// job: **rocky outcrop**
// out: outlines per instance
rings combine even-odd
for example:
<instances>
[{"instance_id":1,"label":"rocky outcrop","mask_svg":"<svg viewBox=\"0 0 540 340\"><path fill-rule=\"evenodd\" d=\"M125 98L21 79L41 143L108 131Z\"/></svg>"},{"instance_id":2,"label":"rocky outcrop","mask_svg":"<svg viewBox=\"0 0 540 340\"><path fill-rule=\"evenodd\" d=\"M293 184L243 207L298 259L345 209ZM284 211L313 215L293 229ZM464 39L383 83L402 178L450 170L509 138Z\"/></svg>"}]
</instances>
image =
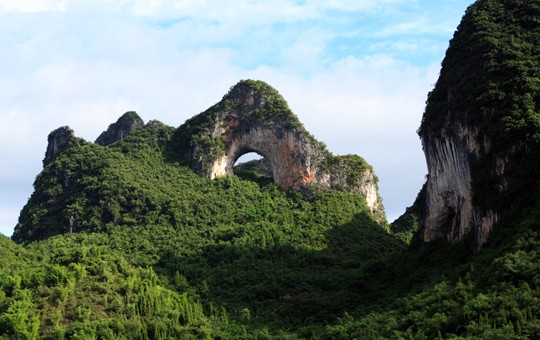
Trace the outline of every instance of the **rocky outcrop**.
<instances>
[{"instance_id":1,"label":"rocky outcrop","mask_svg":"<svg viewBox=\"0 0 540 340\"><path fill-rule=\"evenodd\" d=\"M532 2L494 1L479 0L468 9L448 48L435 88L429 94L421 126L419 132L428 165L428 179L425 187L419 196L420 240L427 241L443 238L455 243L471 237L477 252L488 240L491 232L504 216L521 211L535 202L533 193L539 188L538 177L540 138L540 126L538 72L540 65L539 26L534 16L523 13L538 13L538 6Z\"/></svg>"},{"instance_id":2,"label":"rocky outcrop","mask_svg":"<svg viewBox=\"0 0 540 340\"><path fill-rule=\"evenodd\" d=\"M68 126L57 128L48 135L48 143L43 164L45 166L54 160L57 154L62 150L66 143L75 138L74 131Z\"/></svg>"},{"instance_id":3,"label":"rocky outcrop","mask_svg":"<svg viewBox=\"0 0 540 340\"><path fill-rule=\"evenodd\" d=\"M325 145L310 135L289 108L286 102L277 91L262 81L245 80L235 85L221 101L204 112L190 119L178 128L172 143L172 153L205 177L212 178L234 174L234 166L239 157L247 153L254 152L264 157L271 165L274 182L282 189L305 190L316 188L329 188L360 193L366 198L366 202L375 215L384 217L384 211L377 189L377 180L372 168L360 156L334 156L326 149Z\"/></svg>"},{"instance_id":4,"label":"rocky outcrop","mask_svg":"<svg viewBox=\"0 0 540 340\"><path fill-rule=\"evenodd\" d=\"M122 115L117 121L117 122L110 125L107 130L100 134L94 143L105 146L121 140L131 132L136 129L144 126L144 121L140 118L136 112L130 111ZM76 138L73 130L68 126L64 126L52 131L48 136L48 144L43 162L44 166L52 162L58 153L62 150L66 143Z\"/></svg>"},{"instance_id":5,"label":"rocky outcrop","mask_svg":"<svg viewBox=\"0 0 540 340\"><path fill-rule=\"evenodd\" d=\"M117 121L117 122L110 125L107 130L100 134L100 136L96 139L95 143L104 146L109 145L115 142L122 140L126 136L132 131L136 129L144 126L144 122L137 113L133 111L129 111L122 115Z\"/></svg>"},{"instance_id":6,"label":"rocky outcrop","mask_svg":"<svg viewBox=\"0 0 540 340\"><path fill-rule=\"evenodd\" d=\"M491 209L486 209L475 203L472 185L471 161L480 159L486 156L490 149L490 143L487 137L481 134L478 128L457 122L448 125L444 128L436 132L425 129L421 135L422 143L428 167L428 178L425 189L421 236L424 241L431 241L438 238L445 238L452 242L461 241L472 232L474 238L475 248L479 249L481 245L485 243L494 225L499 219L498 214Z\"/></svg>"}]
</instances>

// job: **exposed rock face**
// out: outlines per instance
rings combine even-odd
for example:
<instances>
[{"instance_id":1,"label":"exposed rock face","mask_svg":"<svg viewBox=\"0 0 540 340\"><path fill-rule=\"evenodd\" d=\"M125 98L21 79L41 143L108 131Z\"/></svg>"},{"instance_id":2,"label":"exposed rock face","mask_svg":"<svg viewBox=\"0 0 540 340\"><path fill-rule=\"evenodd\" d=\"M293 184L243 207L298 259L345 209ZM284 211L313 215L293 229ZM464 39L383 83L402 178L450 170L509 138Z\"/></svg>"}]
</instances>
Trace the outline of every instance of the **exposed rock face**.
<instances>
[{"instance_id":1,"label":"exposed rock face","mask_svg":"<svg viewBox=\"0 0 540 340\"><path fill-rule=\"evenodd\" d=\"M43 162L44 166L50 163L61 150L64 144L65 143L75 138L73 130L68 126L58 128L51 132L48 136L48 143L45 155Z\"/></svg>"},{"instance_id":2,"label":"exposed rock face","mask_svg":"<svg viewBox=\"0 0 540 340\"><path fill-rule=\"evenodd\" d=\"M108 129L102 133L100 135L96 140L95 143L104 146L109 145L115 142L122 140L126 136L133 130L144 126L144 122L135 111L129 111L124 114L118 119L116 123L109 125Z\"/></svg>"},{"instance_id":3,"label":"exposed rock face","mask_svg":"<svg viewBox=\"0 0 540 340\"><path fill-rule=\"evenodd\" d=\"M539 26L537 22L538 6L535 2L491 1L479 0L468 9L448 48L436 86L430 93L419 132L426 158L429 172L425 190L419 196L420 238L425 241L443 238L455 243L471 236L476 251L486 242L490 233L506 212L523 209L534 201L527 199L527 190L533 192L537 186L540 133L539 93L538 72L540 65Z\"/></svg>"},{"instance_id":4,"label":"exposed rock face","mask_svg":"<svg viewBox=\"0 0 540 340\"><path fill-rule=\"evenodd\" d=\"M426 157L429 175L426 187L422 225L421 236L424 241L431 241L438 238L444 237L453 242L461 241L470 233L474 233L475 245L477 249L486 242L488 236L499 217L497 213L490 209L484 209L475 204L472 185L472 178L470 161L485 157L489 149L490 143L486 136L482 136L477 128L459 123L451 124L436 132L426 130L421 134L422 143Z\"/></svg>"},{"instance_id":5,"label":"exposed rock face","mask_svg":"<svg viewBox=\"0 0 540 340\"><path fill-rule=\"evenodd\" d=\"M242 81L232 88L223 100L206 111L192 118L179 127L173 141L174 153L183 161L203 175L209 178L232 175L234 166L239 157L250 152L256 152L265 158L271 165L274 181L282 189L302 190L315 187L335 189L358 192L364 196L368 205L373 213L384 218L384 211L377 190L377 181L372 169L360 156L333 156L324 145L308 133L278 92L262 81Z\"/></svg>"}]
</instances>

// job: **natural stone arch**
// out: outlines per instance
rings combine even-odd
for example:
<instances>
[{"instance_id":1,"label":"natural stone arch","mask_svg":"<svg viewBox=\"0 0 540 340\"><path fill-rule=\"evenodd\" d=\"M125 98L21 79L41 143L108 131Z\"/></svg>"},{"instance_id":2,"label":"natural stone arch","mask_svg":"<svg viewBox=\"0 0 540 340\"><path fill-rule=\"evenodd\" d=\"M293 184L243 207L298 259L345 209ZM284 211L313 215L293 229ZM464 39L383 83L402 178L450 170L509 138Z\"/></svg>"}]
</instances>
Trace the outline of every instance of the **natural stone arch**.
<instances>
[{"instance_id":1,"label":"natural stone arch","mask_svg":"<svg viewBox=\"0 0 540 340\"><path fill-rule=\"evenodd\" d=\"M272 163L268 161L268 158L264 155L254 150L248 149L241 149L241 151L237 153L238 155L237 157L236 155L231 158L231 162L227 166L227 175L232 175L232 174L236 175L235 168L239 165L243 163L238 161L244 157L244 156L252 154L255 154L260 157L259 160L261 162L265 162L266 165L269 169L272 174L272 178L273 176L273 170Z\"/></svg>"},{"instance_id":2,"label":"natural stone arch","mask_svg":"<svg viewBox=\"0 0 540 340\"><path fill-rule=\"evenodd\" d=\"M264 156L256 152L256 151L249 150L246 152L242 152L238 158L234 162L233 169L236 169L239 165L254 161L266 162L267 163L267 167L271 170L271 168L269 164ZM236 174L236 170L234 170L235 175Z\"/></svg>"},{"instance_id":3,"label":"natural stone arch","mask_svg":"<svg viewBox=\"0 0 540 340\"><path fill-rule=\"evenodd\" d=\"M255 152L266 158L272 166L274 179L277 185L284 189L300 189L304 184L315 181L316 165L328 156L328 152L323 144L315 140L304 128L298 119L291 111L285 101L277 91L263 82L250 80L240 82L218 103L202 113L190 119L178 129L173 139L174 152L186 163L202 174L210 178L232 175L234 164L241 155L250 152Z\"/></svg>"},{"instance_id":4,"label":"natural stone arch","mask_svg":"<svg viewBox=\"0 0 540 340\"><path fill-rule=\"evenodd\" d=\"M312 146L303 136L293 131L283 131L275 127L253 127L242 133L232 133L222 155L217 157L209 169L207 176L212 178L235 174L233 169L238 158L247 153L252 152L259 154L267 160L271 166L274 180L277 185L284 189L292 188L299 189L305 184L316 181L315 175L316 171L315 164L312 160L321 160L326 151L319 145Z\"/></svg>"},{"instance_id":5,"label":"natural stone arch","mask_svg":"<svg viewBox=\"0 0 540 340\"><path fill-rule=\"evenodd\" d=\"M297 117L289 108L286 102L276 90L261 81L246 80L237 83L221 101L202 113L191 118L178 128L171 142L171 154L204 176L213 178L235 174L233 168L239 157L250 152L255 152L266 158L272 168L274 182L282 189L302 190L317 187L356 192L363 195L372 212L384 218L384 212L377 190L377 180L370 165L357 155L333 156L324 145L307 132Z\"/></svg>"}]
</instances>

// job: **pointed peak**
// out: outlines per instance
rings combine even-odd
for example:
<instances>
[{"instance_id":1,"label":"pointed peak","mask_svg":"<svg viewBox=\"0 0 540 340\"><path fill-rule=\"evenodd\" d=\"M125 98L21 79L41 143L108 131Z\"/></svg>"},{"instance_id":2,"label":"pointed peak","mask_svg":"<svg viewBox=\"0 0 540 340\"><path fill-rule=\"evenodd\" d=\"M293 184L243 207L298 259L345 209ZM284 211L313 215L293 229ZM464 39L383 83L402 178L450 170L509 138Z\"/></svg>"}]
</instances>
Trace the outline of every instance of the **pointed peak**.
<instances>
[{"instance_id":1,"label":"pointed peak","mask_svg":"<svg viewBox=\"0 0 540 340\"><path fill-rule=\"evenodd\" d=\"M51 132L48 136L48 143L44 160L43 161L44 167L48 164L53 161L56 156L62 149L66 142L75 138L74 131L68 126L64 126L58 128Z\"/></svg>"},{"instance_id":2,"label":"pointed peak","mask_svg":"<svg viewBox=\"0 0 540 340\"><path fill-rule=\"evenodd\" d=\"M144 125L144 121L142 119L137 113L136 111L129 111L125 113L117 120L116 124L129 124L134 123Z\"/></svg>"},{"instance_id":3,"label":"pointed peak","mask_svg":"<svg viewBox=\"0 0 540 340\"><path fill-rule=\"evenodd\" d=\"M107 130L100 134L100 136L96 139L95 143L104 146L109 145L113 143L121 140L127 136L132 131L143 126L144 126L144 122L138 114L134 111L128 111L121 116L116 122L110 125Z\"/></svg>"}]
</instances>

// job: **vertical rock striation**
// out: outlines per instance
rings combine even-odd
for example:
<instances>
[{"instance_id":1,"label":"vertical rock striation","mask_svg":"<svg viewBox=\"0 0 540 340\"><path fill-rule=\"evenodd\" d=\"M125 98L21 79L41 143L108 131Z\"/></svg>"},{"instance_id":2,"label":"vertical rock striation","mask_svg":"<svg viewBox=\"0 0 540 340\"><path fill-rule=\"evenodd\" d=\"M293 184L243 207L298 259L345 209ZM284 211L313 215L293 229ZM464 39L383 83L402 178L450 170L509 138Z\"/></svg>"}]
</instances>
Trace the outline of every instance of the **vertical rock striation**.
<instances>
[{"instance_id":1,"label":"vertical rock striation","mask_svg":"<svg viewBox=\"0 0 540 340\"><path fill-rule=\"evenodd\" d=\"M56 156L62 149L68 141L75 138L74 131L68 126L57 128L48 135L48 144L46 150L45 157L43 161L43 165L45 166L54 160Z\"/></svg>"},{"instance_id":2,"label":"vertical rock striation","mask_svg":"<svg viewBox=\"0 0 540 340\"><path fill-rule=\"evenodd\" d=\"M429 175L425 189L424 202L424 210L422 222L421 236L424 241L431 241L438 238L446 238L453 242L461 241L470 233L474 233L475 247L479 248L485 242L495 223L499 218L498 214L489 208L482 208L475 202L472 184L471 161L480 159L486 156L489 151L490 141L479 132L478 128L458 123L448 125L439 131L433 132L428 129L422 132L421 139L427 162Z\"/></svg>"},{"instance_id":3,"label":"vertical rock striation","mask_svg":"<svg viewBox=\"0 0 540 340\"><path fill-rule=\"evenodd\" d=\"M421 126L419 132L428 165L428 180L420 196L420 238L425 241L443 238L456 243L472 235L476 251L486 242L493 228L506 212L523 209L532 202L522 191L537 188L538 175L540 136L540 81L540 25L537 19L540 15L540 4L536 2L501 0L480 0L469 7L448 48L435 89L429 93Z\"/></svg>"}]
</instances>

